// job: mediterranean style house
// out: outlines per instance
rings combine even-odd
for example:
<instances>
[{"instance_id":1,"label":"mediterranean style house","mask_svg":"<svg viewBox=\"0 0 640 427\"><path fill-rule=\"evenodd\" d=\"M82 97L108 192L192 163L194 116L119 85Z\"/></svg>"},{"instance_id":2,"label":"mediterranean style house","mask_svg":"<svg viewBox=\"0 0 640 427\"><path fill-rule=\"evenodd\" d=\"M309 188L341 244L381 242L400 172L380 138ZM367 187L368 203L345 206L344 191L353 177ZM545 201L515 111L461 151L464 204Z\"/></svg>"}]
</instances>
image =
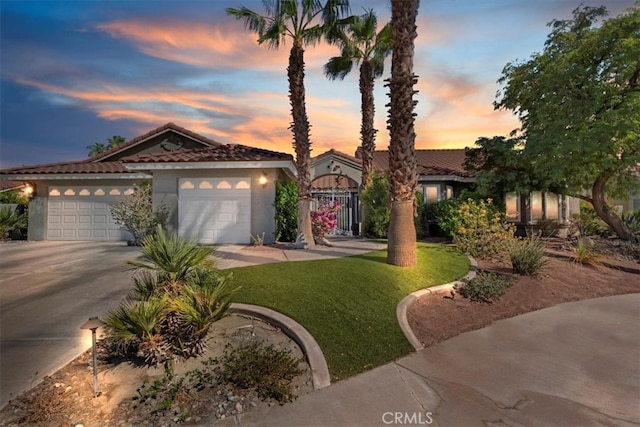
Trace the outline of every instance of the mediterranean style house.
<instances>
[{"instance_id":1,"label":"mediterranean style house","mask_svg":"<svg viewBox=\"0 0 640 427\"><path fill-rule=\"evenodd\" d=\"M296 175L293 157L289 154L234 144L223 144L171 123L167 123L106 152L78 161L19 167L0 171L0 181L9 182L4 186L27 185L34 190L29 207L28 239L33 240L129 240L131 236L112 220L110 207L118 198L133 193L135 185L148 180L152 181L152 203L165 205L169 210L168 229L203 243L226 243L249 244L252 236L265 234L265 243L273 243L275 234L275 181L294 180ZM313 196L319 203L324 200L339 201L342 207L339 214L339 233L359 234L361 162L358 151L353 156L334 150L330 150L312 159ZM475 179L464 170L465 149L447 149L443 150L416 150L418 169L418 189L427 204L450 198L473 185ZM565 221L575 209L571 200L554 194L534 193L524 200L514 194L506 198L508 219L520 225L546 219ZM383 173L388 170L388 151L375 151L373 168Z\"/></svg>"}]
</instances>

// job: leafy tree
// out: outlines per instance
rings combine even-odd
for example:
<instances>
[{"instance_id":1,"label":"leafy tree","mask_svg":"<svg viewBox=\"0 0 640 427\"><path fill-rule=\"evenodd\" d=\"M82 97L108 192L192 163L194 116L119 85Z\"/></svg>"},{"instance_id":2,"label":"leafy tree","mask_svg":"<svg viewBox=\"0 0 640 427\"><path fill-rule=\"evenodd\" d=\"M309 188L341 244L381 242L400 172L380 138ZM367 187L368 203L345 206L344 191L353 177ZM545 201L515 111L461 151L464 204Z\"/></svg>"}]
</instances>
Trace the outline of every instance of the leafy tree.
<instances>
[{"instance_id":1,"label":"leafy tree","mask_svg":"<svg viewBox=\"0 0 640 427\"><path fill-rule=\"evenodd\" d=\"M244 22L246 28L257 33L259 44L266 43L268 47L278 49L289 37L292 42L289 58L288 72L289 94L293 122L290 127L294 138L293 144L296 154L296 161L298 193L298 237L296 243L297 247L315 247L311 226L311 147L308 117L306 111L304 76L304 47L315 45L328 35L330 30L334 29L340 18L349 12L349 0L327 0L323 2L319 0L262 0L267 15L261 15L245 7L226 9L227 13Z\"/></svg>"},{"instance_id":2,"label":"leafy tree","mask_svg":"<svg viewBox=\"0 0 640 427\"><path fill-rule=\"evenodd\" d=\"M519 137L506 138L502 136L495 136L491 138L481 137L475 143L476 147L466 149L465 168L476 175L476 190L481 196L494 198L500 202L504 201L507 192L514 192L524 195L539 189L553 187L550 183L542 183L536 176L531 164L524 156L524 140Z\"/></svg>"},{"instance_id":3,"label":"leafy tree","mask_svg":"<svg viewBox=\"0 0 640 427\"><path fill-rule=\"evenodd\" d=\"M601 21L606 15L606 7L580 7L574 10L572 20L553 20L550 24L551 30L542 53L534 53L528 61L507 63L498 82L504 85L494 104L497 109L513 110L521 121L521 127L515 134L523 140L522 152L516 153L528 164L544 190L553 186L562 193L572 195L592 204L596 212L621 239L633 241L638 239L606 203L605 195L622 196L638 185L633 170L640 162L640 3L617 17Z\"/></svg>"},{"instance_id":4,"label":"leafy tree","mask_svg":"<svg viewBox=\"0 0 640 427\"><path fill-rule=\"evenodd\" d=\"M387 177L374 171L371 182L362 192L361 201L363 209L366 209L368 213L364 218L363 223L363 233L366 237L379 238L387 238L390 216L388 208L389 204L388 181Z\"/></svg>"},{"instance_id":5,"label":"leafy tree","mask_svg":"<svg viewBox=\"0 0 640 427\"><path fill-rule=\"evenodd\" d=\"M341 49L340 56L332 57L324 67L325 75L332 80L338 79L343 80L351 71L355 65L360 64L359 87L361 95L361 111L362 115L361 130L362 162L362 172L361 185L364 189L371 180L371 174L373 170L373 152L375 148L375 135L377 131L374 127L375 108L374 103L374 80L382 75L384 71L384 60L391 52L391 27L388 23L377 33L377 17L374 11L370 9L360 16L352 16L346 26L338 28L336 32L329 37L331 41L338 44Z\"/></svg>"},{"instance_id":6,"label":"leafy tree","mask_svg":"<svg viewBox=\"0 0 640 427\"><path fill-rule=\"evenodd\" d=\"M283 242L295 242L297 235L297 190L295 182L288 182L276 181L276 194L274 203L276 214L276 240Z\"/></svg>"},{"instance_id":7,"label":"leafy tree","mask_svg":"<svg viewBox=\"0 0 640 427\"><path fill-rule=\"evenodd\" d=\"M391 0L392 16L391 20L393 48L391 77L389 81L390 95L388 126L390 132L389 155L391 218L388 235L388 250L387 263L404 267L414 267L417 261L414 211L416 180L415 137L414 124L414 92L413 85L418 81L413 72L414 41L417 35L416 19L418 12L419 0Z\"/></svg>"},{"instance_id":8,"label":"leafy tree","mask_svg":"<svg viewBox=\"0 0 640 427\"><path fill-rule=\"evenodd\" d=\"M88 157L92 157L123 144L125 142L125 138L119 135L115 135L107 139L107 144L97 142L93 144L86 147L89 150Z\"/></svg>"}]
</instances>

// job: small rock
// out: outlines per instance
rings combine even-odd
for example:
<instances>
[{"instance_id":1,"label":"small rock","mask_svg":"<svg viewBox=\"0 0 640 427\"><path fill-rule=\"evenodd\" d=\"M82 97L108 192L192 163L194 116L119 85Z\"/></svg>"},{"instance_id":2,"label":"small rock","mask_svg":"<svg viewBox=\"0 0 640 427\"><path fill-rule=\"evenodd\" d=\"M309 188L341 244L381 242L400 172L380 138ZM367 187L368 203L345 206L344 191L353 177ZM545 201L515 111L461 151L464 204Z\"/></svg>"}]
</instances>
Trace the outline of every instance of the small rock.
<instances>
[{"instance_id":1,"label":"small rock","mask_svg":"<svg viewBox=\"0 0 640 427\"><path fill-rule=\"evenodd\" d=\"M235 408L238 412L242 412L243 410L243 406L239 401L237 404L236 402Z\"/></svg>"},{"instance_id":2,"label":"small rock","mask_svg":"<svg viewBox=\"0 0 640 427\"><path fill-rule=\"evenodd\" d=\"M84 427L84 425L80 423L78 424L77 424L73 427Z\"/></svg>"}]
</instances>

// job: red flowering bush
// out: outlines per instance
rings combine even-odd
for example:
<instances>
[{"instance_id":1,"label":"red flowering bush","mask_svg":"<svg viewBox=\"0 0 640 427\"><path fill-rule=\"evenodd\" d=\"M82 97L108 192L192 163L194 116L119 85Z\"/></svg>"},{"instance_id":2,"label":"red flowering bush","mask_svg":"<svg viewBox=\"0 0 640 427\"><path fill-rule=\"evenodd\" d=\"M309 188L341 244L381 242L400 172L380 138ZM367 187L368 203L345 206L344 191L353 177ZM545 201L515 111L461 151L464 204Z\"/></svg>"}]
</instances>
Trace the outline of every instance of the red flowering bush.
<instances>
[{"instance_id":1,"label":"red flowering bush","mask_svg":"<svg viewBox=\"0 0 640 427\"><path fill-rule=\"evenodd\" d=\"M322 202L316 211L311 212L312 228L313 235L316 240L322 240L327 234L337 227L337 213L341 207L340 203L336 202Z\"/></svg>"}]
</instances>

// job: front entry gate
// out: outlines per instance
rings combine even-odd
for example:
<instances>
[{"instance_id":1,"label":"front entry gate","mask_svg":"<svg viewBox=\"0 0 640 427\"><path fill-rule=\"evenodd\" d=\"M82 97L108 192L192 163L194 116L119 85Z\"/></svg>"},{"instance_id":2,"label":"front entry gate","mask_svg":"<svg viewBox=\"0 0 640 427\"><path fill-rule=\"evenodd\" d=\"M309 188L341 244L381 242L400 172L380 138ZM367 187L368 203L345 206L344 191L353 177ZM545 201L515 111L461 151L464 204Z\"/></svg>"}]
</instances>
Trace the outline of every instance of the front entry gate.
<instances>
[{"instance_id":1,"label":"front entry gate","mask_svg":"<svg viewBox=\"0 0 640 427\"><path fill-rule=\"evenodd\" d=\"M333 235L339 235L350 236L359 234L359 198L357 193L336 189L327 191L313 194L312 211L317 210L320 205L324 203L339 203L341 207L337 213L337 227L328 234Z\"/></svg>"}]
</instances>

